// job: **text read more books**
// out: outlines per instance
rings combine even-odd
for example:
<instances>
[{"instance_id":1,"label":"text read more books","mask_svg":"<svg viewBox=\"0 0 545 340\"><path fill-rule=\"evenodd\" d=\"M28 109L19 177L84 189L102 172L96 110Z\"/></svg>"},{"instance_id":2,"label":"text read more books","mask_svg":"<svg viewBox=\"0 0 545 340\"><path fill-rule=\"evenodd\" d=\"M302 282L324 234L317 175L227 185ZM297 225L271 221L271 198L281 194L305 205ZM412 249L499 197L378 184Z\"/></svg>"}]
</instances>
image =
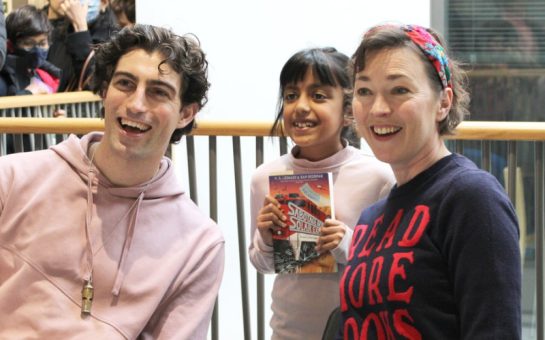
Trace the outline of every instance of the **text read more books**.
<instances>
[{"instance_id":1,"label":"text read more books","mask_svg":"<svg viewBox=\"0 0 545 340\"><path fill-rule=\"evenodd\" d=\"M287 218L285 227L273 234L275 273L314 273L337 272L337 265L333 256L329 251L319 256L315 249L317 240L320 235L320 230L326 218L334 218L332 177L332 173L303 173L299 174L279 175L269 175L269 194L278 201L284 214Z\"/></svg>"}]
</instances>

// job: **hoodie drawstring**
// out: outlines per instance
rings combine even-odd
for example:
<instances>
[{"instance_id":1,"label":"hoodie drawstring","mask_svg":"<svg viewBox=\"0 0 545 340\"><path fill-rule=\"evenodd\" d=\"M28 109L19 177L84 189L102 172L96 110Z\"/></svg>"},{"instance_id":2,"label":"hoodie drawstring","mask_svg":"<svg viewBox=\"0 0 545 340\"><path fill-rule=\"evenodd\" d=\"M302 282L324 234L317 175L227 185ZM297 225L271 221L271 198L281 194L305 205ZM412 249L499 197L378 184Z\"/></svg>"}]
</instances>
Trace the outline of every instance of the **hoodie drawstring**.
<instances>
[{"instance_id":1,"label":"hoodie drawstring","mask_svg":"<svg viewBox=\"0 0 545 340\"><path fill-rule=\"evenodd\" d=\"M91 158L90 167L88 171L87 205L85 225L86 247L85 257L86 263L86 267L84 264L84 280L82 290L82 301L81 310L82 314L90 314L92 305L93 295L92 275L93 269L93 253L90 232L90 228L92 220L93 196L92 189L92 185L95 177L95 173L92 167L92 156Z\"/></svg>"},{"instance_id":2,"label":"hoodie drawstring","mask_svg":"<svg viewBox=\"0 0 545 340\"><path fill-rule=\"evenodd\" d=\"M85 223L86 245L84 260L87 262L83 264L84 272L84 279L82 291L82 313L90 315L93 296L93 288L92 284L93 280L93 252L90 231L93 213L93 183L97 177L97 173L93 166L93 160L97 148L95 148L90 158L88 173L87 202L86 218ZM151 182L150 181L143 189L137 198L130 207L120 222L129 214L129 225L127 231L116 273L112 290L112 294L117 297L119 295L125 274L124 269L125 264L133 238L135 226L136 225L141 204L144 198L145 192Z\"/></svg>"},{"instance_id":3,"label":"hoodie drawstring","mask_svg":"<svg viewBox=\"0 0 545 340\"><path fill-rule=\"evenodd\" d=\"M118 266L112 291L112 294L117 297L119 294L120 290L124 277L124 273L123 268L133 239L134 231L140 208L141 202L143 201L145 190L140 193L137 199L130 208L131 215L129 219L129 224L126 237L124 242L120 260Z\"/></svg>"}]
</instances>

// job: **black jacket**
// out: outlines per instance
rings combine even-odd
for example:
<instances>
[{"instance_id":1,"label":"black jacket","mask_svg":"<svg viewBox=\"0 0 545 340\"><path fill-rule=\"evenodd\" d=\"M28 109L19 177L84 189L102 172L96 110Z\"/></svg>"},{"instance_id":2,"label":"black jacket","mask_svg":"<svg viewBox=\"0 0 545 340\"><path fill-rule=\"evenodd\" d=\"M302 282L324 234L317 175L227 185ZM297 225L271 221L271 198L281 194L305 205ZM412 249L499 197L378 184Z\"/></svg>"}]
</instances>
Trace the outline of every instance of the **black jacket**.
<instances>
[{"instance_id":1,"label":"black jacket","mask_svg":"<svg viewBox=\"0 0 545 340\"><path fill-rule=\"evenodd\" d=\"M29 70L26 64L21 62L21 58L17 55L9 53L6 58L4 66L0 72L0 96L24 95L31 94L31 92L25 89L30 83L32 77L36 75L39 77L35 70ZM58 79L61 78L62 70L47 61L42 66L41 64L40 69L47 72L51 76Z\"/></svg>"},{"instance_id":2,"label":"black jacket","mask_svg":"<svg viewBox=\"0 0 545 340\"><path fill-rule=\"evenodd\" d=\"M51 44L48 55L47 60L63 70L61 81L59 87L59 92L77 90L78 81L85 61L91 50L92 45L101 43L109 39L112 34L119 30L115 16L109 6L106 10L100 13L96 20L89 24L89 30L81 32L74 32L72 24L69 20L64 18L50 21L54 28L50 37ZM93 68L90 67L86 70L88 71ZM47 6L43 9L47 11Z\"/></svg>"},{"instance_id":3,"label":"black jacket","mask_svg":"<svg viewBox=\"0 0 545 340\"><path fill-rule=\"evenodd\" d=\"M4 64L7 52L6 53L7 46L6 48L7 35L5 25L5 19L2 6L0 6L0 68L2 68Z\"/></svg>"}]
</instances>

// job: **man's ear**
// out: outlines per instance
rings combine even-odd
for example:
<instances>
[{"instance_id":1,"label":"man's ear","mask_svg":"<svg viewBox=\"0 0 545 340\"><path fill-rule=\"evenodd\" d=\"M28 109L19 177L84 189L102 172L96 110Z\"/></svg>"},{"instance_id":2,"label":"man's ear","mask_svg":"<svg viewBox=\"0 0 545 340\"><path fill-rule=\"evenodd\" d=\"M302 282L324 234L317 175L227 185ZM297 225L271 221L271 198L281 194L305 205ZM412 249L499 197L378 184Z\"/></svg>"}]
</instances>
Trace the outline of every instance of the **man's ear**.
<instances>
[{"instance_id":1,"label":"man's ear","mask_svg":"<svg viewBox=\"0 0 545 340\"><path fill-rule=\"evenodd\" d=\"M197 103L192 103L183 106L180 113L180 118L177 125L177 129L183 128L189 124L194 120L196 115L198 111L198 107Z\"/></svg>"},{"instance_id":2,"label":"man's ear","mask_svg":"<svg viewBox=\"0 0 545 340\"><path fill-rule=\"evenodd\" d=\"M452 105L453 97L453 91L451 88L447 87L441 92L440 97L440 104L438 112L436 119L437 122L443 121L447 116L450 111Z\"/></svg>"}]
</instances>

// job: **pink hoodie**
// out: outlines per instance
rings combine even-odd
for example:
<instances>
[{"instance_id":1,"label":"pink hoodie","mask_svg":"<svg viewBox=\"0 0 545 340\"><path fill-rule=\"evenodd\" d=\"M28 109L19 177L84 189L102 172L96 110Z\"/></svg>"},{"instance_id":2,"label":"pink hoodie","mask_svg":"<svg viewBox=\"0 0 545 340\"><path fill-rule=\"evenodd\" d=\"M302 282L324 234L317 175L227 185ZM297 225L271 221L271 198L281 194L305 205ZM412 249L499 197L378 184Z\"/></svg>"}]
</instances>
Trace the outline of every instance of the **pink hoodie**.
<instances>
[{"instance_id":1,"label":"pink hoodie","mask_svg":"<svg viewBox=\"0 0 545 340\"><path fill-rule=\"evenodd\" d=\"M93 167L85 154L90 142L100 141L101 134L95 133L84 136L81 140L74 136L48 150L0 157L0 339L150 339L205 339L215 299L219 288L224 266L224 240L219 228L196 207L177 182L170 159L164 158L159 171L152 180L139 186L126 188L115 187ZM90 262L93 270L94 299L90 316L81 317L81 293L83 281L89 271ZM90 233L86 237L86 222Z\"/></svg>"}]
</instances>

